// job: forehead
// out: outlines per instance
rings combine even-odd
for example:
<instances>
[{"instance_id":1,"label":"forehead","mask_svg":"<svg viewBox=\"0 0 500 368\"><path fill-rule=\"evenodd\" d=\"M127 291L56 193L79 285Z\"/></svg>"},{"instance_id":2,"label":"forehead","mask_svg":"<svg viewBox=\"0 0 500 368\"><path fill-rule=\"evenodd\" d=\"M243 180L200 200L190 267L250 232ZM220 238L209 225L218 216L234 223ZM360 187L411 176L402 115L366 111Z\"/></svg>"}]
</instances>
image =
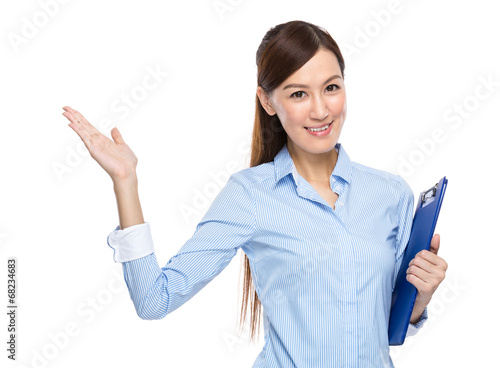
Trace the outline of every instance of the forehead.
<instances>
[{"instance_id":1,"label":"forehead","mask_svg":"<svg viewBox=\"0 0 500 368\"><path fill-rule=\"evenodd\" d=\"M316 54L305 64L291 75L279 86L282 87L289 83L301 83L311 85L317 84L320 85L329 77L336 74L341 75L340 67L337 59L335 55L332 51L320 48Z\"/></svg>"}]
</instances>

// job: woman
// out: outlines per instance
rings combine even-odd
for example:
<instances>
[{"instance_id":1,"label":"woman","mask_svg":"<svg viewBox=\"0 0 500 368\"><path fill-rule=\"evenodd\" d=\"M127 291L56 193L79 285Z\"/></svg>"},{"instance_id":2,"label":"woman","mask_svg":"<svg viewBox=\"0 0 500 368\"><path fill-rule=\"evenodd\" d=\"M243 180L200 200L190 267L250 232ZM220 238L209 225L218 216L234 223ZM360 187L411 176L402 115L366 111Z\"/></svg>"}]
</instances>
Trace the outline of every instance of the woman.
<instances>
[{"instance_id":1,"label":"woman","mask_svg":"<svg viewBox=\"0 0 500 368\"><path fill-rule=\"evenodd\" d=\"M244 251L243 323L248 300L252 300L251 335L253 339L262 303L264 315L265 345L252 367L392 367L388 342L388 321L393 287L409 237L413 215L413 192L407 183L399 176L352 162L338 139L346 116L346 91L344 83L344 61L336 43L325 30L307 22L293 21L270 28L257 51L258 82L250 167L232 174L198 225L193 235L163 268L158 267L149 225L144 221L138 196L136 170L137 158L125 143L116 127L111 130L113 141L102 135L76 110L66 106L63 114L71 121L70 125L83 140L92 156L112 178L118 206L120 224L108 235L108 245L114 249L114 260L123 264L124 276L138 315L144 319L161 319L185 303L225 268L240 248ZM406 279L419 289L408 334L415 334L427 318L426 307L433 293L444 278L447 264L437 253L440 237L436 234L431 243L431 251L421 251L411 262Z\"/></svg>"}]
</instances>

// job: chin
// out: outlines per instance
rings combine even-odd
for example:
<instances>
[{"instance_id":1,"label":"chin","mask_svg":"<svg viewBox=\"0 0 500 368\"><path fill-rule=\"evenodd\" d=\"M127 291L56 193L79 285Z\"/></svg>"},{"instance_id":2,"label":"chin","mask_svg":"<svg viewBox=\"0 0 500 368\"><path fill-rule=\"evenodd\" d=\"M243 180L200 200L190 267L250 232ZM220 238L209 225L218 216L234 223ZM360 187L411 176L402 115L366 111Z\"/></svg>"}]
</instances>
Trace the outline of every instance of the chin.
<instances>
[{"instance_id":1,"label":"chin","mask_svg":"<svg viewBox=\"0 0 500 368\"><path fill-rule=\"evenodd\" d=\"M315 137L310 137L314 139L312 141L311 139L294 141L295 145L301 149L310 153L319 154L328 152L335 148L335 146L338 142L337 137L330 137L329 139L325 139L319 140Z\"/></svg>"}]
</instances>

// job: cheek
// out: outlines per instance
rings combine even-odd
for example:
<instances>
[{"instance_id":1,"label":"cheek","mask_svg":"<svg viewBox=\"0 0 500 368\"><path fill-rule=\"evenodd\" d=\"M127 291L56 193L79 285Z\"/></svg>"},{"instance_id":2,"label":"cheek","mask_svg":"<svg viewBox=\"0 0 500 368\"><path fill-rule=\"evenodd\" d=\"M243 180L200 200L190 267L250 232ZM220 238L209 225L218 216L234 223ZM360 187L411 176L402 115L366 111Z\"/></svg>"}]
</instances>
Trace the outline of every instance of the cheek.
<instances>
[{"instance_id":1,"label":"cheek","mask_svg":"<svg viewBox=\"0 0 500 368\"><path fill-rule=\"evenodd\" d=\"M345 94L336 96L335 97L331 102L330 107L330 108L334 114L338 116L338 115L345 114L347 110L347 105L345 95Z\"/></svg>"},{"instance_id":2,"label":"cheek","mask_svg":"<svg viewBox=\"0 0 500 368\"><path fill-rule=\"evenodd\" d=\"M284 104L281 114L283 118L282 123L289 127L303 126L305 121L307 121L308 117L308 110L306 104L295 103Z\"/></svg>"}]
</instances>

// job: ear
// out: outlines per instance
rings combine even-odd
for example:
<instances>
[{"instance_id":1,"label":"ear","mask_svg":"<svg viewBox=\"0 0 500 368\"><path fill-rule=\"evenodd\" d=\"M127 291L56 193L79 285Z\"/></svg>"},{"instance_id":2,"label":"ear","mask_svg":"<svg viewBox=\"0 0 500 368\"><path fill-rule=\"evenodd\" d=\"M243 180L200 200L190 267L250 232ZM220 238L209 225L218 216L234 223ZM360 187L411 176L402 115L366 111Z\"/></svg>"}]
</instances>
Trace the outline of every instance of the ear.
<instances>
[{"instance_id":1,"label":"ear","mask_svg":"<svg viewBox=\"0 0 500 368\"><path fill-rule=\"evenodd\" d=\"M276 114L276 112L272 106L269 97L265 92L261 86L257 86L257 94L261 104L266 111L270 116L272 116Z\"/></svg>"}]
</instances>

